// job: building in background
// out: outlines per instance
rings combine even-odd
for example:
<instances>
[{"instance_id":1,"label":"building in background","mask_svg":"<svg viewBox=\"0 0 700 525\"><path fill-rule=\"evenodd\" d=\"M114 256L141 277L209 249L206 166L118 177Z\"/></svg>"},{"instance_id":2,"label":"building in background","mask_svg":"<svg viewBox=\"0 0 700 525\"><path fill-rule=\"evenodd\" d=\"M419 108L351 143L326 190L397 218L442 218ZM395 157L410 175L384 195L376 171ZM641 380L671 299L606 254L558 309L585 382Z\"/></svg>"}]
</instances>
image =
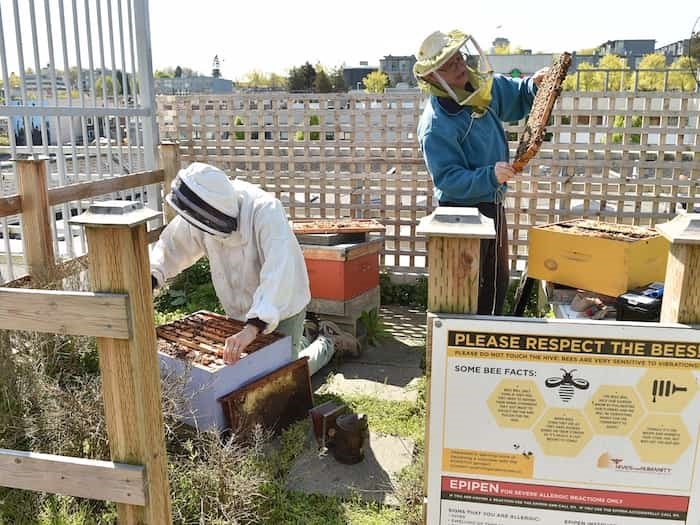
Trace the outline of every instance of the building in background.
<instances>
[{"instance_id":1,"label":"building in background","mask_svg":"<svg viewBox=\"0 0 700 525\"><path fill-rule=\"evenodd\" d=\"M369 74L380 69L377 67L370 67L367 61L361 61L358 66L343 67L343 79L348 90L360 90L365 89L362 80Z\"/></svg>"},{"instance_id":2,"label":"building in background","mask_svg":"<svg viewBox=\"0 0 700 525\"><path fill-rule=\"evenodd\" d=\"M640 39L638 40L610 40L598 46L597 53L600 57L607 54L614 54L626 59L629 67L635 70L644 56L655 52L655 45L656 41L652 39Z\"/></svg>"},{"instance_id":3,"label":"building in background","mask_svg":"<svg viewBox=\"0 0 700 525\"><path fill-rule=\"evenodd\" d=\"M394 87L401 85L407 85L413 87L418 84L413 73L413 66L416 61L415 55L405 56L396 56L388 55L378 61L380 62L379 70L387 75L389 79L389 86Z\"/></svg>"},{"instance_id":4,"label":"building in background","mask_svg":"<svg viewBox=\"0 0 700 525\"><path fill-rule=\"evenodd\" d=\"M204 76L193 76L191 77L160 78L154 79L155 85L155 93L158 95L178 95L201 94L229 94L233 92L233 82L228 79Z\"/></svg>"},{"instance_id":5,"label":"building in background","mask_svg":"<svg viewBox=\"0 0 700 525\"><path fill-rule=\"evenodd\" d=\"M656 48L656 53L663 54L666 58L666 63L671 64L680 57L689 55L690 47L690 39L684 39Z\"/></svg>"}]
</instances>

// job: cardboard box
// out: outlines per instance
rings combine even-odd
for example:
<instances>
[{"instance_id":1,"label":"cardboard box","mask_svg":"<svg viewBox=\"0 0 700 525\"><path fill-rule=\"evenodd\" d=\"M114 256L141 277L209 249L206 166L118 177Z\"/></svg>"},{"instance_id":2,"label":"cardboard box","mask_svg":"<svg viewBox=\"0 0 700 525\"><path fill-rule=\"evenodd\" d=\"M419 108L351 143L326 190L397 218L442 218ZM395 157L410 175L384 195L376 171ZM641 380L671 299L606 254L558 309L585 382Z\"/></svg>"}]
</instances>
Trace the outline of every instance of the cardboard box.
<instances>
[{"instance_id":1,"label":"cardboard box","mask_svg":"<svg viewBox=\"0 0 700 525\"><path fill-rule=\"evenodd\" d=\"M607 223L584 219L576 219L559 223L535 227L529 229L528 273L530 277L583 289L615 297L635 288L641 287L655 281L664 281L669 247L668 241L654 230L635 226Z\"/></svg>"}]
</instances>

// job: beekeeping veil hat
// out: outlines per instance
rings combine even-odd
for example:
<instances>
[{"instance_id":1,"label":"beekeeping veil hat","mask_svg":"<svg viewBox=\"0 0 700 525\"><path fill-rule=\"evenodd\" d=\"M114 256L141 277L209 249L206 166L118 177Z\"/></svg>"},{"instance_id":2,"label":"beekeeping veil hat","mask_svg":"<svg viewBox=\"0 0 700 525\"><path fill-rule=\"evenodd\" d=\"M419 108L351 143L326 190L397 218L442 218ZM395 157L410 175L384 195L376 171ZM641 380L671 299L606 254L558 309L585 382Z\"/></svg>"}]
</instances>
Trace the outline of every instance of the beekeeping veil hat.
<instances>
[{"instance_id":1,"label":"beekeeping veil hat","mask_svg":"<svg viewBox=\"0 0 700 525\"><path fill-rule=\"evenodd\" d=\"M221 237L227 236L237 230L239 205L235 189L225 173L216 167L202 163L194 163L179 171L171 186L171 191L166 197L167 203L185 220L202 231Z\"/></svg>"},{"instance_id":2,"label":"beekeeping veil hat","mask_svg":"<svg viewBox=\"0 0 700 525\"><path fill-rule=\"evenodd\" d=\"M414 66L413 71L422 88L427 89L432 95L451 98L460 105L473 107L478 114L483 114L491 101L491 89L493 77L493 71L487 59L475 39L471 36L458 30L454 30L448 33L437 31L430 34L422 43L417 54L417 60ZM439 71L456 53L460 53L466 65L468 81L464 87L451 86L445 80Z\"/></svg>"}]
</instances>

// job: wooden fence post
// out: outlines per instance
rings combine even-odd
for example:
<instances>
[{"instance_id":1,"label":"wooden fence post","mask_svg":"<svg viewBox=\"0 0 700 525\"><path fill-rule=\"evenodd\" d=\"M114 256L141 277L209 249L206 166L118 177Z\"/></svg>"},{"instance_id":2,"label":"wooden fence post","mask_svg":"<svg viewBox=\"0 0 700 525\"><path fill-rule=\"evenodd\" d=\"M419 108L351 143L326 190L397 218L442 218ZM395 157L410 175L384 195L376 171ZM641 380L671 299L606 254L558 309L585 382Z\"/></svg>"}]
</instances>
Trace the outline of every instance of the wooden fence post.
<instances>
[{"instance_id":1,"label":"wooden fence post","mask_svg":"<svg viewBox=\"0 0 700 525\"><path fill-rule=\"evenodd\" d=\"M48 193L47 169L46 161L49 157L36 155L19 155L16 160L18 192L21 198L22 218L22 234L25 263L29 274L40 281L51 280L55 270L55 260Z\"/></svg>"},{"instance_id":2,"label":"wooden fence post","mask_svg":"<svg viewBox=\"0 0 700 525\"><path fill-rule=\"evenodd\" d=\"M169 223L177 214L165 201L165 197L170 191L171 185L177 174L180 168L180 162L179 143L175 142L164 141L159 145L160 165L164 171L163 190L165 223Z\"/></svg>"},{"instance_id":3,"label":"wooden fence post","mask_svg":"<svg viewBox=\"0 0 700 525\"><path fill-rule=\"evenodd\" d=\"M660 321L666 323L676 323L695 324L700 323L700 213L680 215L666 223L657 225L656 229L671 243L667 265L664 288L664 293Z\"/></svg>"},{"instance_id":4,"label":"wooden fence post","mask_svg":"<svg viewBox=\"0 0 700 525\"><path fill-rule=\"evenodd\" d=\"M415 232L425 234L428 238L428 298L427 305L428 313L452 313L475 314L478 306L480 247L481 239L492 239L496 236L493 221L480 214L476 208L463 208L439 207L432 214L421 219ZM424 495L427 496L430 414L430 401L433 319L428 315L426 343L426 418L424 452ZM426 518L427 506L424 506L424 522Z\"/></svg>"},{"instance_id":5,"label":"wooden fence post","mask_svg":"<svg viewBox=\"0 0 700 525\"><path fill-rule=\"evenodd\" d=\"M88 246L89 274L93 291L127 293L129 297L130 321L130 339L97 338L106 420L112 460L116 462L145 465L148 488L145 507L117 503L119 523L130 524L166 525L171 523L170 503L161 401L160 383L145 223L158 216L159 212L142 207L142 203L131 201L108 201L92 205L87 212L75 218L71 222L85 225Z\"/></svg>"}]
</instances>

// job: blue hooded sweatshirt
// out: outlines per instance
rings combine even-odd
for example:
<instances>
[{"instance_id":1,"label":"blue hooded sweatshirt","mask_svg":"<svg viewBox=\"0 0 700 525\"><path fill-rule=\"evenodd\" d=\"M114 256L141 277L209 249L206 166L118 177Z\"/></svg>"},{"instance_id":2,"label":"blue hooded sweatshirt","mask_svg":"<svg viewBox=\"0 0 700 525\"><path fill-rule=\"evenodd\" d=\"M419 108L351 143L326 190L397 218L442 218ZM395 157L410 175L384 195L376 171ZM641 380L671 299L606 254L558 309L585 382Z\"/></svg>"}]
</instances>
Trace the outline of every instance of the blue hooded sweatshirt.
<instances>
[{"instance_id":1,"label":"blue hooded sweatshirt","mask_svg":"<svg viewBox=\"0 0 700 525\"><path fill-rule=\"evenodd\" d=\"M470 107L446 103L444 108L437 97L431 96L418 123L418 139L428 171L434 183L436 199L470 206L485 202L495 202L498 185L494 169L496 162L509 162L509 149L502 123L521 120L529 112L536 92L536 87L531 77L520 80L512 79L499 75L494 75L491 93L492 99L488 110L482 117L474 118ZM501 191L506 191L506 185L502 184Z\"/></svg>"}]
</instances>

